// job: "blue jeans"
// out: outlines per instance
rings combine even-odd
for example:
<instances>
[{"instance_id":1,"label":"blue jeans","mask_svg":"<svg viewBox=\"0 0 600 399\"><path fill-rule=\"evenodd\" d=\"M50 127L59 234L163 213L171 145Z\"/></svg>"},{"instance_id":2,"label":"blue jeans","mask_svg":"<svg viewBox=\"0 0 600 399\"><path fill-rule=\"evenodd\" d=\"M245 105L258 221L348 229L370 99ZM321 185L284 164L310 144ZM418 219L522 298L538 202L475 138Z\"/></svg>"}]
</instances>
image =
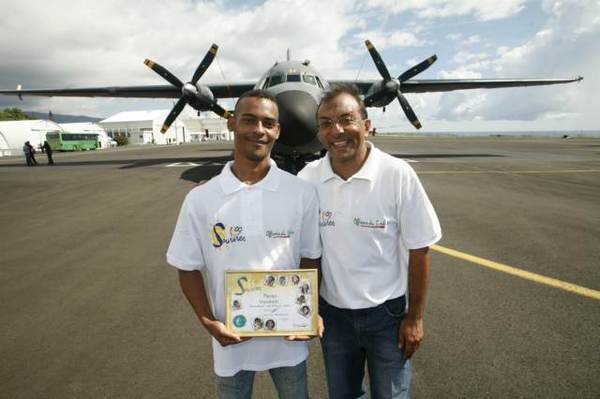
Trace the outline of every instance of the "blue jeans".
<instances>
[{"instance_id":1,"label":"blue jeans","mask_svg":"<svg viewBox=\"0 0 600 399\"><path fill-rule=\"evenodd\" d=\"M306 360L295 366L275 368L268 370L274 383L280 399L308 399L308 389L306 367ZM242 370L230 377L223 377L217 376L217 391L219 399L250 399L252 394L255 371Z\"/></svg>"},{"instance_id":2,"label":"blue jeans","mask_svg":"<svg viewBox=\"0 0 600 399\"><path fill-rule=\"evenodd\" d=\"M371 399L394 398L410 398L411 362L405 358L403 351L398 349L398 335L400 323L404 316L406 303L405 295L372 308L353 310L334 307L321 298L319 302L320 313L323 319L325 327L324 335L321 341L326 369L329 395L330 399L345 399L366 397L363 381L366 361L369 376Z\"/></svg>"}]
</instances>

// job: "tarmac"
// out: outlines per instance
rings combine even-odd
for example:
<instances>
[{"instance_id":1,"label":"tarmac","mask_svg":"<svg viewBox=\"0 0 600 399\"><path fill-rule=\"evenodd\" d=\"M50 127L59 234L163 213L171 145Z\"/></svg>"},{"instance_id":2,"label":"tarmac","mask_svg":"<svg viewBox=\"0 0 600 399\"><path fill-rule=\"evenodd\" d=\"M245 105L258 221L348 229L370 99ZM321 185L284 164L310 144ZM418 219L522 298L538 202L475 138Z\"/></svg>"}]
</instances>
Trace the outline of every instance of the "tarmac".
<instances>
[{"instance_id":1,"label":"tarmac","mask_svg":"<svg viewBox=\"0 0 600 399\"><path fill-rule=\"evenodd\" d=\"M179 289L176 271L165 262L165 254L184 195L198 183L217 174L231 155L232 143L215 142L175 146L129 147L78 153L54 153L55 166L45 166L45 154L38 154L39 167L26 167L23 157L0 158L0 394L0 398L215 398L210 340ZM488 138L374 138L375 145L394 155L409 160L420 177L440 217L444 237L431 252L432 266L423 345L414 357L412 398L498 397L595 398L600 396L600 139ZM326 384L319 342L313 339L309 361L309 387L312 398L326 398ZM260 372L255 381L254 398L277 397L268 374Z\"/></svg>"}]
</instances>

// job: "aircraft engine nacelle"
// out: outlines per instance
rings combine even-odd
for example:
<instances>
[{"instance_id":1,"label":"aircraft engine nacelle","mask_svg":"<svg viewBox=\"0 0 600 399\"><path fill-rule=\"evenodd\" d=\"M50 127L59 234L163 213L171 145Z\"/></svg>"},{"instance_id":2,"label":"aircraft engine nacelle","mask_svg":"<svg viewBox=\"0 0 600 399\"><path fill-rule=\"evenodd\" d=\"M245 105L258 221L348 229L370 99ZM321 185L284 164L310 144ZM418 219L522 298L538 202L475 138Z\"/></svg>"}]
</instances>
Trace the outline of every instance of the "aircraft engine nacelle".
<instances>
[{"instance_id":1,"label":"aircraft engine nacelle","mask_svg":"<svg viewBox=\"0 0 600 399\"><path fill-rule=\"evenodd\" d=\"M204 101L212 102L216 100L211 90L207 86L199 84L195 84L198 91L196 96Z\"/></svg>"},{"instance_id":2,"label":"aircraft engine nacelle","mask_svg":"<svg viewBox=\"0 0 600 399\"><path fill-rule=\"evenodd\" d=\"M183 95L188 98L188 104L198 111L204 111L211 110L211 106L215 101L214 95L210 89L206 86L198 83L195 85L188 83L183 86L182 91Z\"/></svg>"},{"instance_id":3,"label":"aircraft engine nacelle","mask_svg":"<svg viewBox=\"0 0 600 399\"><path fill-rule=\"evenodd\" d=\"M382 107L386 106L396 98L396 87L400 87L398 82L387 81L381 80L371 85L371 86L364 96L364 98L372 97L370 98L377 98L367 106L374 107ZM381 95L373 96L377 93L381 93Z\"/></svg>"}]
</instances>

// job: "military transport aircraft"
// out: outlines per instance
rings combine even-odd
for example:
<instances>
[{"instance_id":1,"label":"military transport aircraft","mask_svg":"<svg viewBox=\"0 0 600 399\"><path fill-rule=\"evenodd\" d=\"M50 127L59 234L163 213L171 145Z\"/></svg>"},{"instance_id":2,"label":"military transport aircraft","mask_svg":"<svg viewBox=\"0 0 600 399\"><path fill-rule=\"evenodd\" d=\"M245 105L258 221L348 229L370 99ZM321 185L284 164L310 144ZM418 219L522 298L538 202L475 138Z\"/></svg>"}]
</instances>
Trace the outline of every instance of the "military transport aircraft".
<instances>
[{"instance_id":1,"label":"military transport aircraft","mask_svg":"<svg viewBox=\"0 0 600 399\"><path fill-rule=\"evenodd\" d=\"M413 80L412 78L425 70L438 59L435 54L401 74L396 78L391 75L377 50L370 41L366 39L365 44L382 78L378 80L358 80L354 81L326 80L307 60L302 62L288 59L283 62L277 62L255 83L209 84L201 84L199 80L215 58L219 46L213 44L188 83L184 83L162 66L148 59L144 63L171 84L169 85L104 87L88 88L22 90L19 85L16 90L1 90L0 94L44 96L82 97L179 98L165 121L161 131L165 132L187 104L199 111L210 110L225 118L231 114L215 101L220 98L235 98L254 88L266 89L276 97L280 113L281 133L273 149L274 155L293 165L311 157L323 147L318 140L315 114L321 92L333 83L352 83L357 85L367 107L385 107L396 98L410 122L418 129L422 126L403 93L443 92L455 90L546 85L568 83L582 80L582 77L567 79L453 79Z\"/></svg>"}]
</instances>

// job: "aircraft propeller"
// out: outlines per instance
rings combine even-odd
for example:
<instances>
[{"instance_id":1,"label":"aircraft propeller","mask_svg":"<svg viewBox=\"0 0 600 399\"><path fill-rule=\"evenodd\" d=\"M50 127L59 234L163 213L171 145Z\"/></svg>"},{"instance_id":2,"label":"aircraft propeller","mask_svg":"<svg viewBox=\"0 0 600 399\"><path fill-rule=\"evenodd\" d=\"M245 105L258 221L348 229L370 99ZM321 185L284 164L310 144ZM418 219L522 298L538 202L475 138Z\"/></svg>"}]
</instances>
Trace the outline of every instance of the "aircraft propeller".
<instances>
[{"instance_id":1,"label":"aircraft propeller","mask_svg":"<svg viewBox=\"0 0 600 399\"><path fill-rule=\"evenodd\" d=\"M206 71L214 59L219 47L213 43L202 61L195 71L191 81L184 84L175 76L164 67L148 59L143 62L146 65L182 92L182 95L173 108L165 120L161 129L161 133L165 133L181 112L187 103L197 110L210 110L224 118L229 117L229 112L224 109L217 103L209 89L197 86L198 81Z\"/></svg>"},{"instance_id":2,"label":"aircraft propeller","mask_svg":"<svg viewBox=\"0 0 600 399\"><path fill-rule=\"evenodd\" d=\"M406 116L409 120L417 129L421 129L421 124L418 119L412 108L404 96L401 91L401 83L424 71L437 60L437 56L434 55L425 60L404 72L396 78L392 78L386 66L378 52L370 41L366 39L365 43L372 58L380 74L384 78L379 90L365 97L364 102L366 106L370 106L381 100L385 101L385 105L394 98L397 98Z\"/></svg>"}]
</instances>

